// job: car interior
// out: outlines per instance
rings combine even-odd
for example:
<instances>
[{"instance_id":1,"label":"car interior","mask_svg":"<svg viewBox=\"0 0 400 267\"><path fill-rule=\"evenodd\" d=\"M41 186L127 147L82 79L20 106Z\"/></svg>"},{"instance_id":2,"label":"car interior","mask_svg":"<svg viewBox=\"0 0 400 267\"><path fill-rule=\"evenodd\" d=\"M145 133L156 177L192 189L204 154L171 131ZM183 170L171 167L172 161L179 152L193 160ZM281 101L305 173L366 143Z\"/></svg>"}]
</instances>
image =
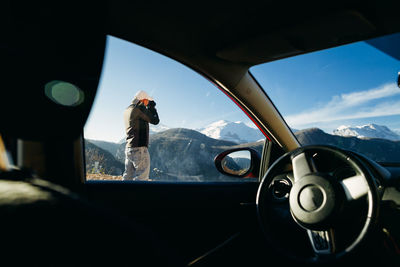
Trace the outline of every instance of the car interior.
<instances>
[{"instance_id":1,"label":"car interior","mask_svg":"<svg viewBox=\"0 0 400 267\"><path fill-rule=\"evenodd\" d=\"M379 264L383 266L400 266L400 163L383 166L361 154L329 146L302 146L266 92L250 73L249 68L256 65L400 32L400 3L396 1L328 1L288 2L284 1L188 3L187 8L167 2L160 4L115 0L93 3L78 1L27 2L5 1L1 3L1 52L2 95L0 99L0 225L2 230L0 252L4 266L227 266L275 266L279 264L301 266L317 265L332 266L362 264ZM181 63L200 74L212 83L232 101L255 123L266 139L261 156L251 150L251 177L256 177L258 182L203 183L90 181L86 180L83 128L93 106L101 77L107 35L111 35L160 53ZM400 61L400 39L391 47L376 43L376 48ZM326 178L332 166L342 166L347 172L345 178L338 183ZM272 199L268 192L276 189L278 193L290 194L287 201ZM224 173L223 157L237 149L216 157L216 168ZM319 203L311 201L307 194L324 197ZM285 182L278 179L282 174L292 178ZM53 90L62 87L61 98ZM337 233L331 232L333 223Z\"/></svg>"}]
</instances>

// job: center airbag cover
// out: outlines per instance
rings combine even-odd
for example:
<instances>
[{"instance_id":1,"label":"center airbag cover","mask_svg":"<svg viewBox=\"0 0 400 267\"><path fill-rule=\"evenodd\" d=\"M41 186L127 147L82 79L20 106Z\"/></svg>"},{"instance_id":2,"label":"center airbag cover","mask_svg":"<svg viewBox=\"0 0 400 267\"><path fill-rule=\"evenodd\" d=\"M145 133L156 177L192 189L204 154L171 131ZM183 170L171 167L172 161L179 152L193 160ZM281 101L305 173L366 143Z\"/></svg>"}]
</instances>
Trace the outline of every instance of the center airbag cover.
<instances>
[{"instance_id":1,"label":"center airbag cover","mask_svg":"<svg viewBox=\"0 0 400 267\"><path fill-rule=\"evenodd\" d=\"M337 187L334 182L332 177L325 176L316 173L304 176L295 183L290 192L289 201L292 215L298 224L308 229L319 230L319 229L329 227L329 223L337 207Z\"/></svg>"}]
</instances>

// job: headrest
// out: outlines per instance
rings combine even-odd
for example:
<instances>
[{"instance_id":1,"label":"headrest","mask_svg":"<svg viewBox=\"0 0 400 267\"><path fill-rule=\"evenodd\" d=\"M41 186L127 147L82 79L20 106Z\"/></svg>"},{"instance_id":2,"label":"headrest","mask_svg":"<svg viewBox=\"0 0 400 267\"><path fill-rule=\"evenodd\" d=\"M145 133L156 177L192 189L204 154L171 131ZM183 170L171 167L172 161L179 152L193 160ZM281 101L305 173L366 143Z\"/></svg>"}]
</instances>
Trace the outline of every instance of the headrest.
<instances>
[{"instance_id":1,"label":"headrest","mask_svg":"<svg viewBox=\"0 0 400 267\"><path fill-rule=\"evenodd\" d=\"M89 4L59 1L49 4L32 3L22 9L16 4L10 1L5 25L0 42L0 68L3 78L0 83L0 132L20 138L39 140L48 138L69 137L74 138L80 134L91 108L101 74L106 38L104 29L105 9L100 5L95 9Z\"/></svg>"}]
</instances>

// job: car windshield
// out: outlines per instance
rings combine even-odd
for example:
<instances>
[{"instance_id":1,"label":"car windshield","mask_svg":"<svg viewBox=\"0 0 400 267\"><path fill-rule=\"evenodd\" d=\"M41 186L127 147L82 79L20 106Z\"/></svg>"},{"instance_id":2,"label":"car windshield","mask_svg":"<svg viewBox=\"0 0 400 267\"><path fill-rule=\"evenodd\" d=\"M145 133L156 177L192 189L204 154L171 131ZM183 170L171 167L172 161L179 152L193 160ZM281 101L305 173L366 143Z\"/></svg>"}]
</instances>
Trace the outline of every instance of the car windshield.
<instances>
[{"instance_id":1,"label":"car windshield","mask_svg":"<svg viewBox=\"0 0 400 267\"><path fill-rule=\"evenodd\" d=\"M398 74L400 69L398 42L400 38L400 33L362 42L355 43L254 66L250 70L278 109L302 145L315 144L325 144L334 145L362 153L376 161L383 162L400 162L400 90L397 83Z\"/></svg>"}]
</instances>

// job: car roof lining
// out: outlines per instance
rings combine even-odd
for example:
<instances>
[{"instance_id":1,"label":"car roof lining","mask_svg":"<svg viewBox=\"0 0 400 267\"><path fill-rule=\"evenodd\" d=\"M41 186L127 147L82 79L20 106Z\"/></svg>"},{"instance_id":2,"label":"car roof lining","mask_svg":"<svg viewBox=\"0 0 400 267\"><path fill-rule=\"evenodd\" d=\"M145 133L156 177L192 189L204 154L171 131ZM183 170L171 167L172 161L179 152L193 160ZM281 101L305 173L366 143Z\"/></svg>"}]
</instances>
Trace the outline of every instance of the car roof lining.
<instances>
[{"instance_id":1,"label":"car roof lining","mask_svg":"<svg viewBox=\"0 0 400 267\"><path fill-rule=\"evenodd\" d=\"M293 27L284 28L274 32L260 35L252 39L241 42L232 47L226 48L217 52L218 57L234 62L248 63L250 65L255 65L288 57L332 47L367 38L374 34L376 27L358 12L348 10L319 18L312 18L298 24Z\"/></svg>"},{"instance_id":2,"label":"car roof lining","mask_svg":"<svg viewBox=\"0 0 400 267\"><path fill-rule=\"evenodd\" d=\"M336 1L330 4L311 1L304 3L294 3L267 1L263 4L250 3L243 6L217 6L212 8L205 6L197 6L190 10L174 9L170 6L162 11L149 7L143 3L138 7L134 4L117 1L113 1L109 6L109 33L115 36L136 43L179 59L184 62L189 62L196 54L216 60L221 59L240 65L244 68L254 65L300 54L324 49L396 32L400 29L399 23L396 19L398 3L388 1L380 3L374 1ZM291 9L285 8L290 4Z\"/></svg>"}]
</instances>

